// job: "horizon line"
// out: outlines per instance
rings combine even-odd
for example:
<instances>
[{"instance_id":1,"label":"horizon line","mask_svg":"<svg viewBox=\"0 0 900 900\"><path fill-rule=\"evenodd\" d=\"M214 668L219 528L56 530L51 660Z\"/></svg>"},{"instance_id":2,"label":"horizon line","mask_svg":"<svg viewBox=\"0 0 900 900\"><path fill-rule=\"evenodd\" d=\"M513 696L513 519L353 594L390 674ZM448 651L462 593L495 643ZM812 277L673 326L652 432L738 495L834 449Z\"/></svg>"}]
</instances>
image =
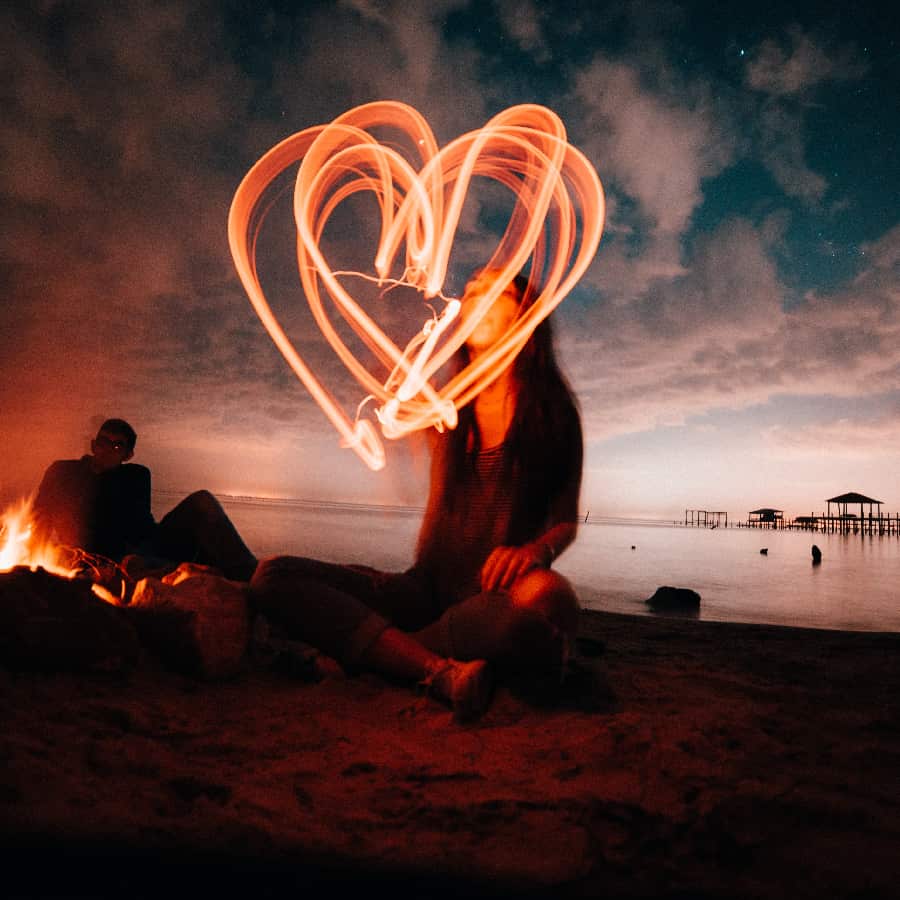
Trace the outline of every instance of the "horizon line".
<instances>
[{"instance_id":1,"label":"horizon line","mask_svg":"<svg viewBox=\"0 0 900 900\"><path fill-rule=\"evenodd\" d=\"M377 509L389 511L424 512L425 506L404 504L360 501L317 499L302 497L275 497L247 494L234 494L222 491L210 491L218 498L229 502L260 503L279 505L313 506L354 509ZM591 515L591 509L581 509L579 513L579 523L588 525L593 520L616 520L658 523L671 522L678 524L683 523L683 515L625 515L612 513ZM151 493L176 496L186 496L193 491L153 487ZM810 515L804 512L784 517L789 521ZM896 517L899 513L891 514L885 511L880 515L884 518ZM730 511L720 510L715 512L733 517ZM814 516L826 516L823 510L821 513L810 513ZM745 521L738 516L734 521ZM748 517L751 511L743 514Z\"/></svg>"}]
</instances>

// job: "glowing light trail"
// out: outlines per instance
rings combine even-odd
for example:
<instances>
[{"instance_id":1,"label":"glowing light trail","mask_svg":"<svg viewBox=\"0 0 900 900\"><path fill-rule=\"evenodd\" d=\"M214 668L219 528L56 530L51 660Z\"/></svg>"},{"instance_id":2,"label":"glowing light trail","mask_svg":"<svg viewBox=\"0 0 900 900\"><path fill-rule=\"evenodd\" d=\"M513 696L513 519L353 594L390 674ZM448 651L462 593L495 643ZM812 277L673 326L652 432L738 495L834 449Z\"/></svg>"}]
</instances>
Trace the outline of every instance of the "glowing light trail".
<instances>
[{"instance_id":1,"label":"glowing light trail","mask_svg":"<svg viewBox=\"0 0 900 900\"><path fill-rule=\"evenodd\" d=\"M426 120L412 106L384 100L354 108L331 122L293 134L266 153L248 172L233 198L228 221L229 241L236 268L254 308L286 360L348 445L374 470L384 466L384 449L370 419L350 419L300 356L270 308L256 270L256 245L267 208L263 197L278 177L298 163L293 199L300 281L315 321L348 370L377 403L375 413L384 436L392 440L424 427L456 427L456 412L508 367L537 326L575 286L595 255L601 237L605 209L602 185L590 161L568 143L563 123L550 109L534 105L515 106L495 116L482 128L459 137L440 150ZM327 220L345 200L357 193L371 193L378 203L382 222L374 258L375 276L380 284L404 284L416 288L425 298L446 300L444 311L432 315L401 350L349 294L319 248ZM460 217L472 180L477 176L497 181L515 198L508 225L485 267L497 272L497 278L468 316L459 317L459 301L441 294ZM487 352L438 389L432 378L460 347L508 283L530 263L529 286L538 299ZM323 304L322 287L336 310L384 367L381 380L362 365L338 334ZM388 126L409 138L409 158L394 144L381 144L369 130ZM395 265L402 269L402 277L391 276Z\"/></svg>"}]
</instances>

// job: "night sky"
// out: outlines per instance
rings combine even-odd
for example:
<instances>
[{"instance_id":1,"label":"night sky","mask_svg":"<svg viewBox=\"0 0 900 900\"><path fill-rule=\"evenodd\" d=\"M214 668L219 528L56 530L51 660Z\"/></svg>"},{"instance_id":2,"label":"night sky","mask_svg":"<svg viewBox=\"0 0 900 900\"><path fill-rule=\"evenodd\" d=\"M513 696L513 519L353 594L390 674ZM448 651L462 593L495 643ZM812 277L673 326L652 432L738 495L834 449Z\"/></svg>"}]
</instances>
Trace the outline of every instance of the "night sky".
<instances>
[{"instance_id":1,"label":"night sky","mask_svg":"<svg viewBox=\"0 0 900 900\"><path fill-rule=\"evenodd\" d=\"M608 205L606 229L593 267L556 313L559 353L580 401L587 436L583 507L595 515L681 517L685 507L727 510L737 517L761 505L800 515L822 510L827 497L854 489L900 510L900 61L897 31L881 4L780 3L759 13L760 4L465 2L218 3L46 2L4 8L0 138L3 209L0 400L5 451L0 502L30 491L52 458L80 456L102 418L124 416L139 432L136 460L151 466L157 489L422 505L426 467L423 440L387 444L387 469L374 475L348 450L285 364L248 303L229 254L226 226L231 197L247 169L278 140L370 100L402 99L425 115L442 144L516 103L540 103L555 109L604 182ZM305 358L353 405L359 390L306 319L293 256L289 200L287 216L272 215L260 251L270 291ZM362 217L335 240L365 255L371 222ZM467 246L489 245L489 222L468 221ZM450 287L458 291L467 273L456 271Z\"/></svg>"}]
</instances>

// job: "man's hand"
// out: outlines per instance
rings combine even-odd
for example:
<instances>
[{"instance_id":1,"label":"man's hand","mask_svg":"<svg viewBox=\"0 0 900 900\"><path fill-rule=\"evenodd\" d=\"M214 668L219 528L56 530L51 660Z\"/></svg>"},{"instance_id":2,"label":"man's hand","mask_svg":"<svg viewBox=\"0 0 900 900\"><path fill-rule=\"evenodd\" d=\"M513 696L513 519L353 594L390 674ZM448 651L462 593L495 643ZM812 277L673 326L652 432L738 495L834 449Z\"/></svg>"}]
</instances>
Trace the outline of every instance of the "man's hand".
<instances>
[{"instance_id":1,"label":"man's hand","mask_svg":"<svg viewBox=\"0 0 900 900\"><path fill-rule=\"evenodd\" d=\"M498 547L494 549L484 564L481 571L481 586L484 591L508 590L517 579L535 568L547 568L552 560L552 550L544 543L533 543L518 547Z\"/></svg>"}]
</instances>

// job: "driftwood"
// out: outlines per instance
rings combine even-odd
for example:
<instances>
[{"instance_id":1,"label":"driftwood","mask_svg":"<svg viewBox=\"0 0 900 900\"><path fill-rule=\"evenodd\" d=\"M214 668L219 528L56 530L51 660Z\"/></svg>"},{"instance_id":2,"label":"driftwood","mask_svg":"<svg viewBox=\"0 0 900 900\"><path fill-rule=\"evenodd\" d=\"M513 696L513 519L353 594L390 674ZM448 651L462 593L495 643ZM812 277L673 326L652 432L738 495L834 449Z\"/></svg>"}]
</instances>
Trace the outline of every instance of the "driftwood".
<instances>
[{"instance_id":1,"label":"driftwood","mask_svg":"<svg viewBox=\"0 0 900 900\"><path fill-rule=\"evenodd\" d=\"M136 632L120 609L103 601L92 592L92 582L81 579L67 579L40 569L33 571L26 567L17 567L0 575L0 663L10 668L49 671L83 671L93 669L118 670L133 663L139 655L139 644Z\"/></svg>"}]
</instances>

